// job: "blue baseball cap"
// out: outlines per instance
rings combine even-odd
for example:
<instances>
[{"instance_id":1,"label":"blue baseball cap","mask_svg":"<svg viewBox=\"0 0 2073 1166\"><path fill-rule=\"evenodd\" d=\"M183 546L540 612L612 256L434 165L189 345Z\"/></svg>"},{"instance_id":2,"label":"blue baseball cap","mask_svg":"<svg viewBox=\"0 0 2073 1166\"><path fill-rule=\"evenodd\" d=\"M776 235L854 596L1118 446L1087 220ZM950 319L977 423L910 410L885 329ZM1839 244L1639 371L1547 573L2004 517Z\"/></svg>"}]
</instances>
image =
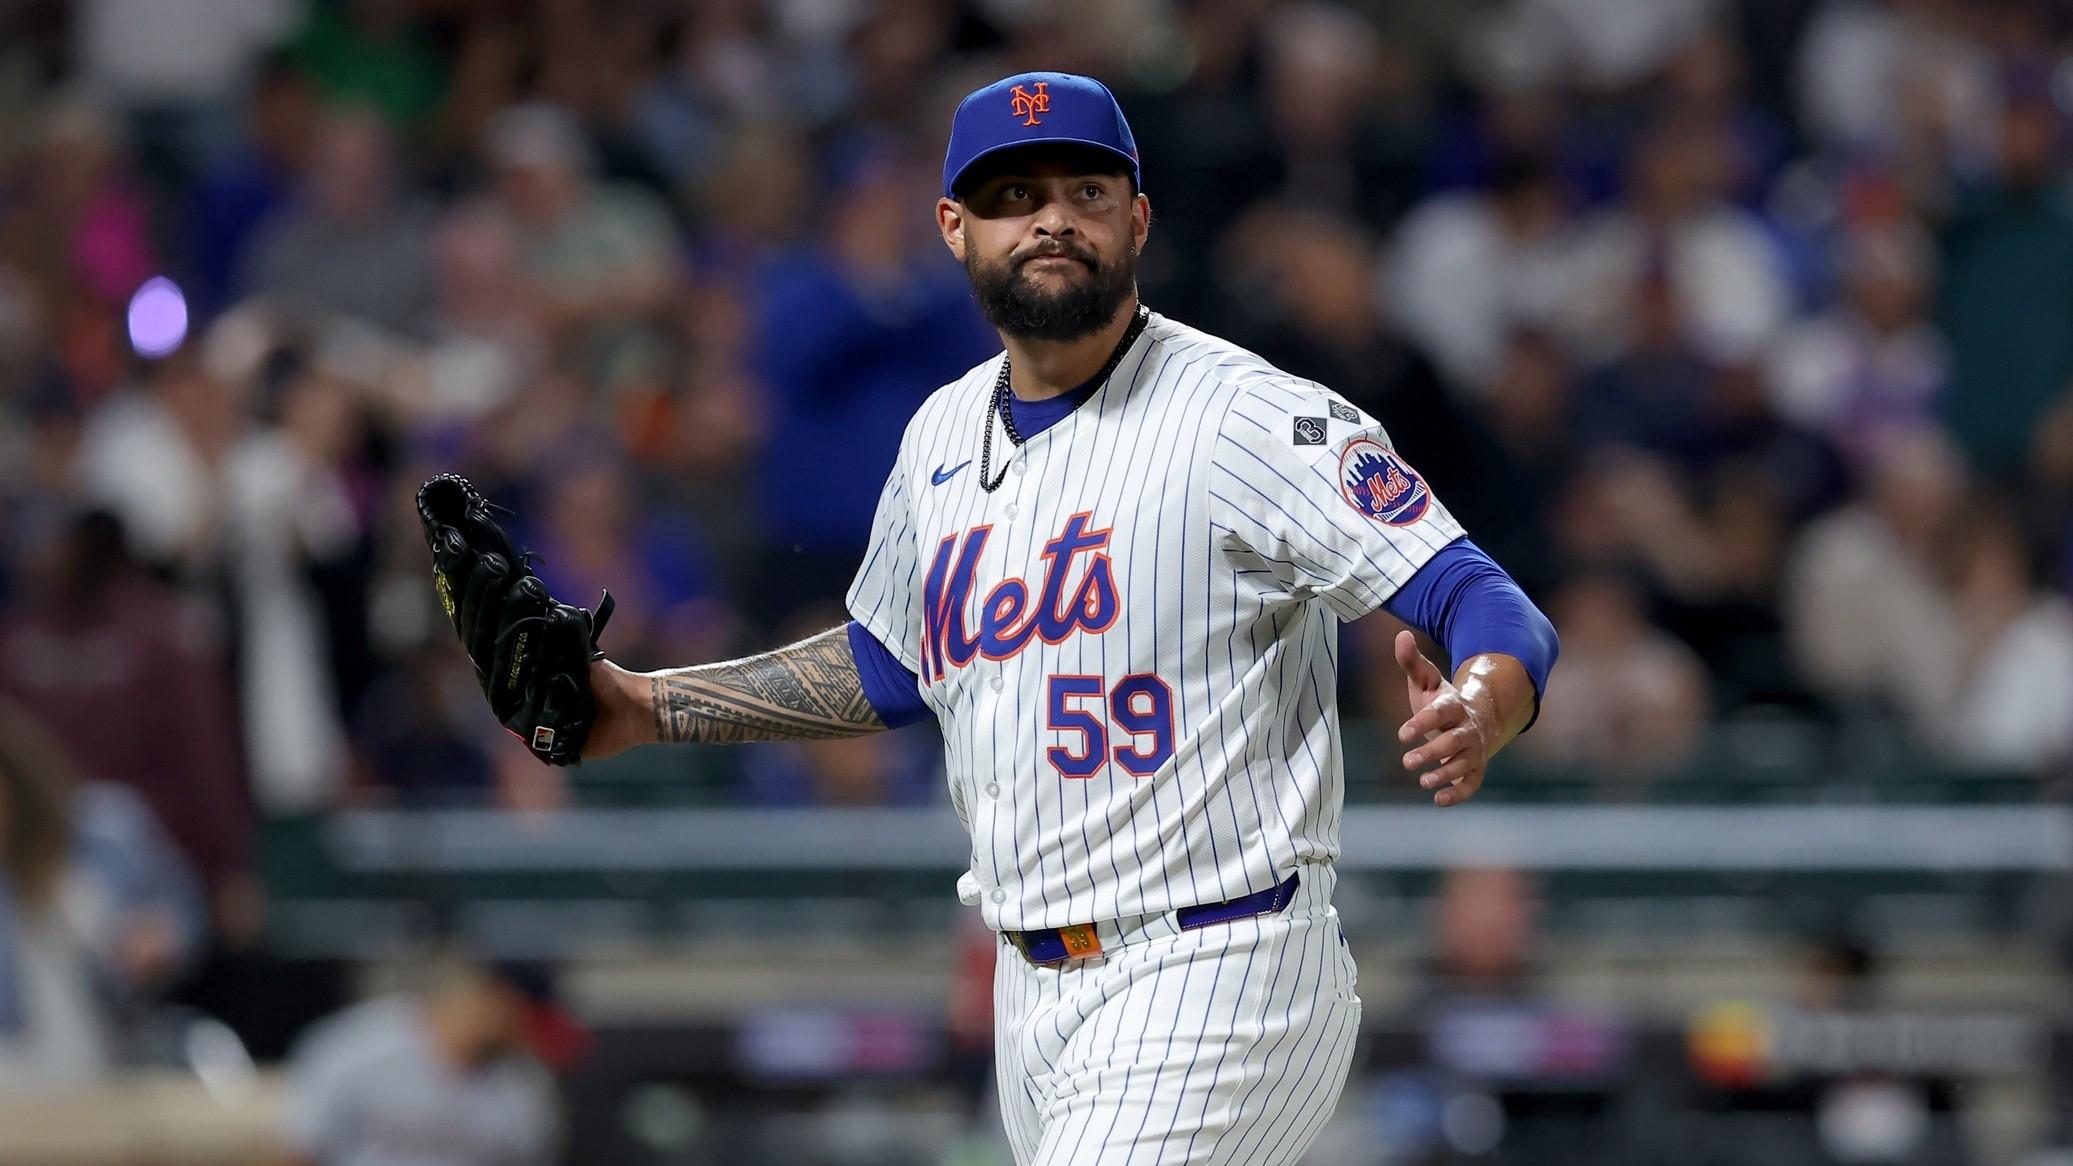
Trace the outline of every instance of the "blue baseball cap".
<instances>
[{"instance_id":1,"label":"blue baseball cap","mask_svg":"<svg viewBox=\"0 0 2073 1166\"><path fill-rule=\"evenodd\" d=\"M954 198L959 181L976 162L1006 150L1037 144L1083 145L1115 154L1125 165L1134 183L1142 189L1136 142L1119 104L1109 89L1094 78L1057 72L1031 72L1010 76L973 92L960 103L954 116L943 168L944 195Z\"/></svg>"}]
</instances>

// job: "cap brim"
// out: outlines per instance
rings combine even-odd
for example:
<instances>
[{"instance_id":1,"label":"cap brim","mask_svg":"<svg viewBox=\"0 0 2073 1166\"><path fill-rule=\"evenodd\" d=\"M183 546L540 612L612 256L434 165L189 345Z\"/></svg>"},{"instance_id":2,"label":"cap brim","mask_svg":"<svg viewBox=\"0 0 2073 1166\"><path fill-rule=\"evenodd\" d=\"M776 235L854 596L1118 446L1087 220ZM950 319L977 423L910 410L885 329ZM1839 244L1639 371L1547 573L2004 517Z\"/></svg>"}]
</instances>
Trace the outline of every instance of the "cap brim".
<instances>
[{"instance_id":1,"label":"cap brim","mask_svg":"<svg viewBox=\"0 0 2073 1166\"><path fill-rule=\"evenodd\" d=\"M1048 147L1075 147L1092 149L1116 158L1122 163L1124 172L1135 176L1138 170L1138 162L1128 154L1107 143L1074 137L1056 137L1010 142L983 150L969 159L953 178L945 197L958 198L957 192L967 176L984 162L1010 152Z\"/></svg>"}]
</instances>

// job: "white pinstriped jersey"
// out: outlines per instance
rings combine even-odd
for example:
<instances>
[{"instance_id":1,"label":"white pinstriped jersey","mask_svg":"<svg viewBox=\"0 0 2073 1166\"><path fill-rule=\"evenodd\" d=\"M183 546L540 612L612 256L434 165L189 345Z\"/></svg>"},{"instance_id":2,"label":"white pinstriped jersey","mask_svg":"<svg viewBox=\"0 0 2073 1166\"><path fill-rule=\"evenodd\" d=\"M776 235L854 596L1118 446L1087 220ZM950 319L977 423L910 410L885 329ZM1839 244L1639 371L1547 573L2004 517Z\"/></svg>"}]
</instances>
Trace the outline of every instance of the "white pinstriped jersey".
<instances>
[{"instance_id":1,"label":"white pinstriped jersey","mask_svg":"<svg viewBox=\"0 0 2073 1166\"><path fill-rule=\"evenodd\" d=\"M1018 930L1120 918L1233 898L1274 886L1301 864L1335 859L1344 788L1335 698L1338 623L1376 609L1461 529L1371 419L1322 386L1288 375L1239 347L1154 313L1106 385L1064 419L1015 448L995 429L993 455L1012 459L996 491L980 488L980 448L1001 356L930 395L908 427L847 604L855 618L920 678L923 698L942 726L952 801L973 842L969 875L989 927Z\"/></svg>"}]
</instances>

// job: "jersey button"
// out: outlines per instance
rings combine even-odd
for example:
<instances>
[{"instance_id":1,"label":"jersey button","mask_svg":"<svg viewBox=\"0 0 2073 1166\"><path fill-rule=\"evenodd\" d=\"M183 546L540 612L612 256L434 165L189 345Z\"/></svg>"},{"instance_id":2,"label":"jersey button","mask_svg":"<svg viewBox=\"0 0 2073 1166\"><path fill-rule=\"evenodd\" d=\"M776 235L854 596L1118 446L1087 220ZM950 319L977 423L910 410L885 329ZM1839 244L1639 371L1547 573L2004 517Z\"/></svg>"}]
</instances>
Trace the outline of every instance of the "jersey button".
<instances>
[{"instance_id":1,"label":"jersey button","mask_svg":"<svg viewBox=\"0 0 2073 1166\"><path fill-rule=\"evenodd\" d=\"M1002 691L1005 685L1004 678L997 674L991 678L990 683L993 690L997 692Z\"/></svg>"},{"instance_id":2,"label":"jersey button","mask_svg":"<svg viewBox=\"0 0 2073 1166\"><path fill-rule=\"evenodd\" d=\"M984 793L991 798L997 798L1000 793L1000 785L996 782L990 782L984 788Z\"/></svg>"},{"instance_id":3,"label":"jersey button","mask_svg":"<svg viewBox=\"0 0 2073 1166\"><path fill-rule=\"evenodd\" d=\"M1026 471L1026 463L1018 460L1013 464L1013 473L1018 476L1023 475Z\"/></svg>"},{"instance_id":4,"label":"jersey button","mask_svg":"<svg viewBox=\"0 0 2073 1166\"><path fill-rule=\"evenodd\" d=\"M1004 510L1004 516L1009 519L1017 517L1018 509L1017 505L1011 503L1006 506Z\"/></svg>"},{"instance_id":5,"label":"jersey button","mask_svg":"<svg viewBox=\"0 0 2073 1166\"><path fill-rule=\"evenodd\" d=\"M1004 889L996 888L991 893L991 900L995 903L999 903L1004 902L1007 897L1007 893Z\"/></svg>"}]
</instances>

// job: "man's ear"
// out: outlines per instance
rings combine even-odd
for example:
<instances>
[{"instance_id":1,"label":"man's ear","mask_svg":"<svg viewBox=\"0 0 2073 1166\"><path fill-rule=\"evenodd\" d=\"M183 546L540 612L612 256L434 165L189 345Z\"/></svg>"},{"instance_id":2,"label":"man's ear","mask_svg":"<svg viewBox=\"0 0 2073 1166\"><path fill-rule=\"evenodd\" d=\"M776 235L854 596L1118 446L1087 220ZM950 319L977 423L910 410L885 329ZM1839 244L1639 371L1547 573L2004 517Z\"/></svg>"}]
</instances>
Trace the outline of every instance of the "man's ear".
<instances>
[{"instance_id":1,"label":"man's ear","mask_svg":"<svg viewBox=\"0 0 2073 1166\"><path fill-rule=\"evenodd\" d=\"M939 198L936 208L939 232L954 258L961 262L965 261L965 246L964 217L961 204L949 198Z\"/></svg>"},{"instance_id":2,"label":"man's ear","mask_svg":"<svg viewBox=\"0 0 2073 1166\"><path fill-rule=\"evenodd\" d=\"M1152 219L1152 210L1147 196L1139 192L1133 201L1132 218L1133 236L1137 251L1141 253L1144 245L1148 238Z\"/></svg>"}]
</instances>

